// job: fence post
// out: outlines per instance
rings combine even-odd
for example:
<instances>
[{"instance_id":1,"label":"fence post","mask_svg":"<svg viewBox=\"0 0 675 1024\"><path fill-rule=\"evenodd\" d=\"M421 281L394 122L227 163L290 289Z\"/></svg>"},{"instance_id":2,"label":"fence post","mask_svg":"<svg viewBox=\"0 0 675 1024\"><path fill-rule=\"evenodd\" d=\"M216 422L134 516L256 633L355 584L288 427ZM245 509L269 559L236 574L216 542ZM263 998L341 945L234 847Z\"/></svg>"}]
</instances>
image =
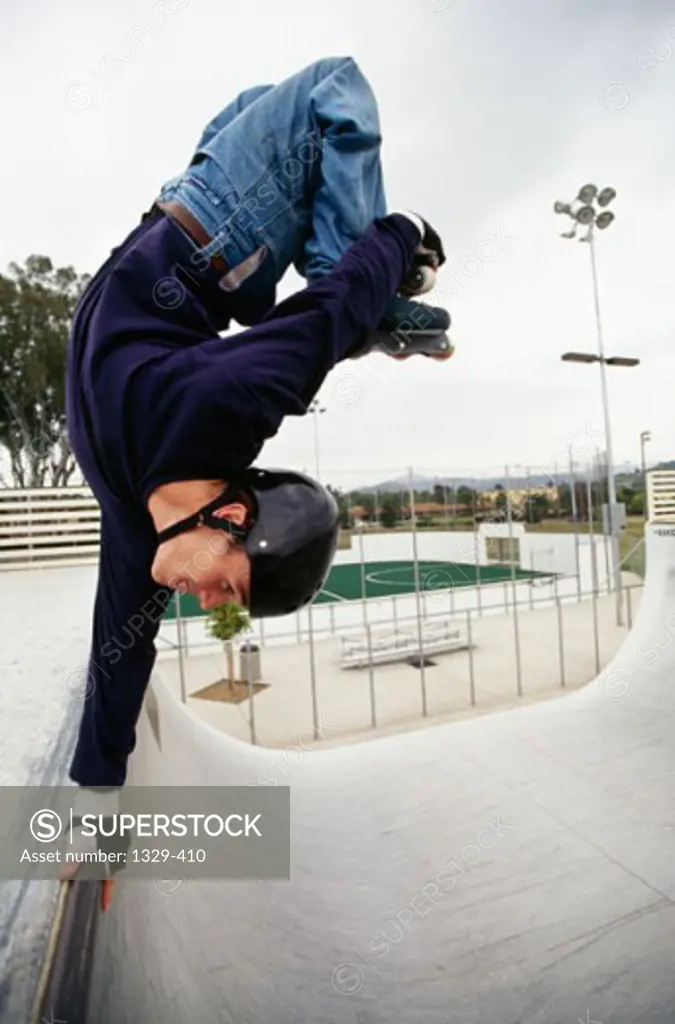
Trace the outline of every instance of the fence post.
<instances>
[{"instance_id":1,"label":"fence post","mask_svg":"<svg viewBox=\"0 0 675 1024\"><path fill-rule=\"evenodd\" d=\"M427 717L428 713L426 689L426 682L422 617L422 610L420 598L419 561L418 555L417 528L415 501L413 468L409 469L409 486L413 550L415 594L417 620L417 630L419 650L420 682L421 688L422 710L423 717Z\"/></svg>"},{"instance_id":2,"label":"fence post","mask_svg":"<svg viewBox=\"0 0 675 1024\"><path fill-rule=\"evenodd\" d=\"M509 547L509 558L511 565L511 580L513 604L513 617L517 680L517 694L522 697L522 670L519 629L518 612L517 607L518 603L517 596L516 569L514 555L513 511L512 507L509 470L508 465L505 469L506 495Z\"/></svg>"},{"instance_id":3,"label":"fence post","mask_svg":"<svg viewBox=\"0 0 675 1024\"><path fill-rule=\"evenodd\" d=\"M522 663L521 656L517 602L514 601L513 608L514 641L516 661L517 683L517 692L520 697L523 694L522 679Z\"/></svg>"},{"instance_id":4,"label":"fence post","mask_svg":"<svg viewBox=\"0 0 675 1024\"><path fill-rule=\"evenodd\" d=\"M369 667L369 683L371 710L371 725L374 730L377 726L376 707L376 699L374 683L374 667L372 659L372 649L371 628L370 624L366 624L366 633Z\"/></svg>"},{"instance_id":5,"label":"fence post","mask_svg":"<svg viewBox=\"0 0 675 1024\"><path fill-rule=\"evenodd\" d=\"M599 587L599 579L595 538L591 480L590 473L587 482L587 494L589 534L591 553L592 599L593 628L594 634L595 667L596 673L600 673L600 654L598 621L597 602Z\"/></svg>"},{"instance_id":6,"label":"fence post","mask_svg":"<svg viewBox=\"0 0 675 1024\"><path fill-rule=\"evenodd\" d=\"M246 658L247 674L247 686L249 705L249 724L251 741L252 745L257 745L255 718L254 701L254 697L252 675L252 660L249 649L249 657ZM247 644L252 645L250 638ZM238 674L235 668L235 677ZM241 650L239 654L241 658Z\"/></svg>"},{"instance_id":7,"label":"fence post","mask_svg":"<svg viewBox=\"0 0 675 1024\"><path fill-rule=\"evenodd\" d=\"M467 635L469 662L470 703L474 707L476 703L475 680L475 674L473 650L473 639L471 613L470 607L466 612L467 616Z\"/></svg>"},{"instance_id":8,"label":"fence post","mask_svg":"<svg viewBox=\"0 0 675 1024\"><path fill-rule=\"evenodd\" d=\"M474 521L474 542L476 561L476 581L477 605L479 617L482 617L482 587L481 582L480 543L479 545L480 533L478 523ZM475 521L475 506L474 508L474 519Z\"/></svg>"},{"instance_id":9,"label":"fence post","mask_svg":"<svg viewBox=\"0 0 675 1024\"><path fill-rule=\"evenodd\" d=\"M556 596L558 626L559 648L560 680L561 687L565 687L566 683L565 674L565 667L564 646L563 625L562 608L560 598Z\"/></svg>"},{"instance_id":10,"label":"fence post","mask_svg":"<svg viewBox=\"0 0 675 1024\"><path fill-rule=\"evenodd\" d=\"M598 617L597 603L598 597L597 593L594 589L592 596L593 623L594 633L595 666L596 674L600 672L601 668L600 657L599 634Z\"/></svg>"},{"instance_id":11,"label":"fence post","mask_svg":"<svg viewBox=\"0 0 675 1024\"><path fill-rule=\"evenodd\" d=\"M570 452L569 466L572 515L574 530L575 564L577 587L577 600L580 604L582 597L580 554L580 544L578 522L578 511L576 497L576 483L574 459Z\"/></svg>"},{"instance_id":12,"label":"fence post","mask_svg":"<svg viewBox=\"0 0 675 1024\"><path fill-rule=\"evenodd\" d=\"M312 707L314 738L317 742L320 734L319 721L318 697L316 686L316 670L315 659L314 636L312 617L312 604L308 604L308 634L309 648L310 670L310 684L312 703Z\"/></svg>"}]
</instances>

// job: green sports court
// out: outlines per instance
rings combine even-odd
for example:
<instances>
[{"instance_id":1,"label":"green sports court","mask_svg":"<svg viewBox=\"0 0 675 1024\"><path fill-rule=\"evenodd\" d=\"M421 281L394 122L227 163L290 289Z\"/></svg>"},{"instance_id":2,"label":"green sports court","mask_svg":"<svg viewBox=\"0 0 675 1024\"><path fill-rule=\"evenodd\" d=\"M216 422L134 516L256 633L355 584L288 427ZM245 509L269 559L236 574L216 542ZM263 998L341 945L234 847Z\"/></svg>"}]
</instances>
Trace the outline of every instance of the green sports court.
<instances>
[{"instance_id":1,"label":"green sports court","mask_svg":"<svg viewBox=\"0 0 675 1024\"><path fill-rule=\"evenodd\" d=\"M420 590L426 592L499 583L513 579L524 580L543 577L549 574L524 570L503 564L480 565L446 561L415 561L392 560L336 565L332 567L323 589L315 600L315 604L326 604L358 600L364 598L383 598L411 594L416 589L416 571ZM188 618L203 615L196 598L191 595L182 595L180 604L182 616ZM173 601L166 612L165 619L174 619L176 610Z\"/></svg>"}]
</instances>

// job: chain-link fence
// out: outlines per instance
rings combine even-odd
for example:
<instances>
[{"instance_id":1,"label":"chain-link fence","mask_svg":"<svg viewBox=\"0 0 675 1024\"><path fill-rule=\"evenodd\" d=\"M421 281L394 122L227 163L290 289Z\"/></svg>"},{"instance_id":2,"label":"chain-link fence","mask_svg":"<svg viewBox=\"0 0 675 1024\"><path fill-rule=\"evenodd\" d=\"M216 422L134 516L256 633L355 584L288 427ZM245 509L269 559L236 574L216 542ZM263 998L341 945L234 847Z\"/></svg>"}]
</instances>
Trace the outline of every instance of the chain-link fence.
<instances>
[{"instance_id":1,"label":"chain-link fence","mask_svg":"<svg viewBox=\"0 0 675 1024\"><path fill-rule=\"evenodd\" d=\"M190 600L176 598L160 637L171 652L161 659L163 677L218 727L241 738L271 746L287 744L300 734L324 741L435 717L486 709L537 698L587 682L611 657L630 627L640 596L644 562L643 517L621 518L621 591L616 594L615 541L607 534L606 477L600 459L581 464L571 457L566 467L502 467L466 474L413 469L394 472L320 472L322 482L331 488L340 508L343 539L324 587L313 604L290 617L252 622L234 679L228 679L222 650L206 637L203 618ZM639 492L639 479L623 487L627 500Z\"/></svg>"}]
</instances>

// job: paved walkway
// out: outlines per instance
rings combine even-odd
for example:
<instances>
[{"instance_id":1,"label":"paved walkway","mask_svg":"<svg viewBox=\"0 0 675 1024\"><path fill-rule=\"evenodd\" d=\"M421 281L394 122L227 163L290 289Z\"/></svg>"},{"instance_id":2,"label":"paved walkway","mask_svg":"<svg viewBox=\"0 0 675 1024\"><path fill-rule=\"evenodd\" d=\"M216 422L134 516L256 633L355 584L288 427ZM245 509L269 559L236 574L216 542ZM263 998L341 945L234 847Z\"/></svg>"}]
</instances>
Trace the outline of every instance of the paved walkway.
<instances>
[{"instance_id":1,"label":"paved walkway","mask_svg":"<svg viewBox=\"0 0 675 1024\"><path fill-rule=\"evenodd\" d=\"M314 706L311 663L313 654L315 686L316 714L322 740L343 742L364 736L374 728L404 728L423 724L423 681L428 719L488 712L518 702L549 698L562 693L562 681L568 690L582 686L597 674L593 601L561 604L560 620L556 607L533 610L518 608L517 627L513 614L475 617L472 622L474 650L434 656L434 664L423 671L404 663L343 671L339 664L341 642L338 636L309 643L268 647L262 650L262 680L269 688L252 699L256 740L264 746L314 746ZM207 722L226 733L247 741L251 740L250 701L235 705L195 698L194 693L224 677L225 657L221 649L185 658L185 683L189 706ZM600 667L606 665L624 640L629 626L616 626L614 597L605 595L596 601ZM162 654L157 662L160 675L175 692L180 692L179 662L175 654ZM631 591L632 616L637 612L642 590ZM458 618L455 624L466 629L464 616ZM516 647L519 651L520 673L517 668ZM638 579L628 577L625 582L636 584Z\"/></svg>"}]
</instances>

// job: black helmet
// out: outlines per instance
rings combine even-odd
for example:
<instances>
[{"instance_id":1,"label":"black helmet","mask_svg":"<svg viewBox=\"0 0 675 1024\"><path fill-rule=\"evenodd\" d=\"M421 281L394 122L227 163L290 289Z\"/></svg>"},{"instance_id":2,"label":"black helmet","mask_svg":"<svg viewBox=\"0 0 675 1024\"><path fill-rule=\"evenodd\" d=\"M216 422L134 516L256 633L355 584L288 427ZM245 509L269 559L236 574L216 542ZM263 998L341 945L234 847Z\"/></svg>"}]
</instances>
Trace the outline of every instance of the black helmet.
<instances>
[{"instance_id":1,"label":"black helmet","mask_svg":"<svg viewBox=\"0 0 675 1024\"><path fill-rule=\"evenodd\" d=\"M251 580L249 609L252 616L258 618L289 614L311 601L319 592L328 574L337 545L339 529L339 512L336 502L327 490L308 476L292 471L251 468L231 481L220 495L192 515L159 533L159 543L203 524L226 531L243 543L251 563ZM243 492L252 497L254 506L249 523L242 527L212 514L215 510L240 498Z\"/></svg>"}]
</instances>

